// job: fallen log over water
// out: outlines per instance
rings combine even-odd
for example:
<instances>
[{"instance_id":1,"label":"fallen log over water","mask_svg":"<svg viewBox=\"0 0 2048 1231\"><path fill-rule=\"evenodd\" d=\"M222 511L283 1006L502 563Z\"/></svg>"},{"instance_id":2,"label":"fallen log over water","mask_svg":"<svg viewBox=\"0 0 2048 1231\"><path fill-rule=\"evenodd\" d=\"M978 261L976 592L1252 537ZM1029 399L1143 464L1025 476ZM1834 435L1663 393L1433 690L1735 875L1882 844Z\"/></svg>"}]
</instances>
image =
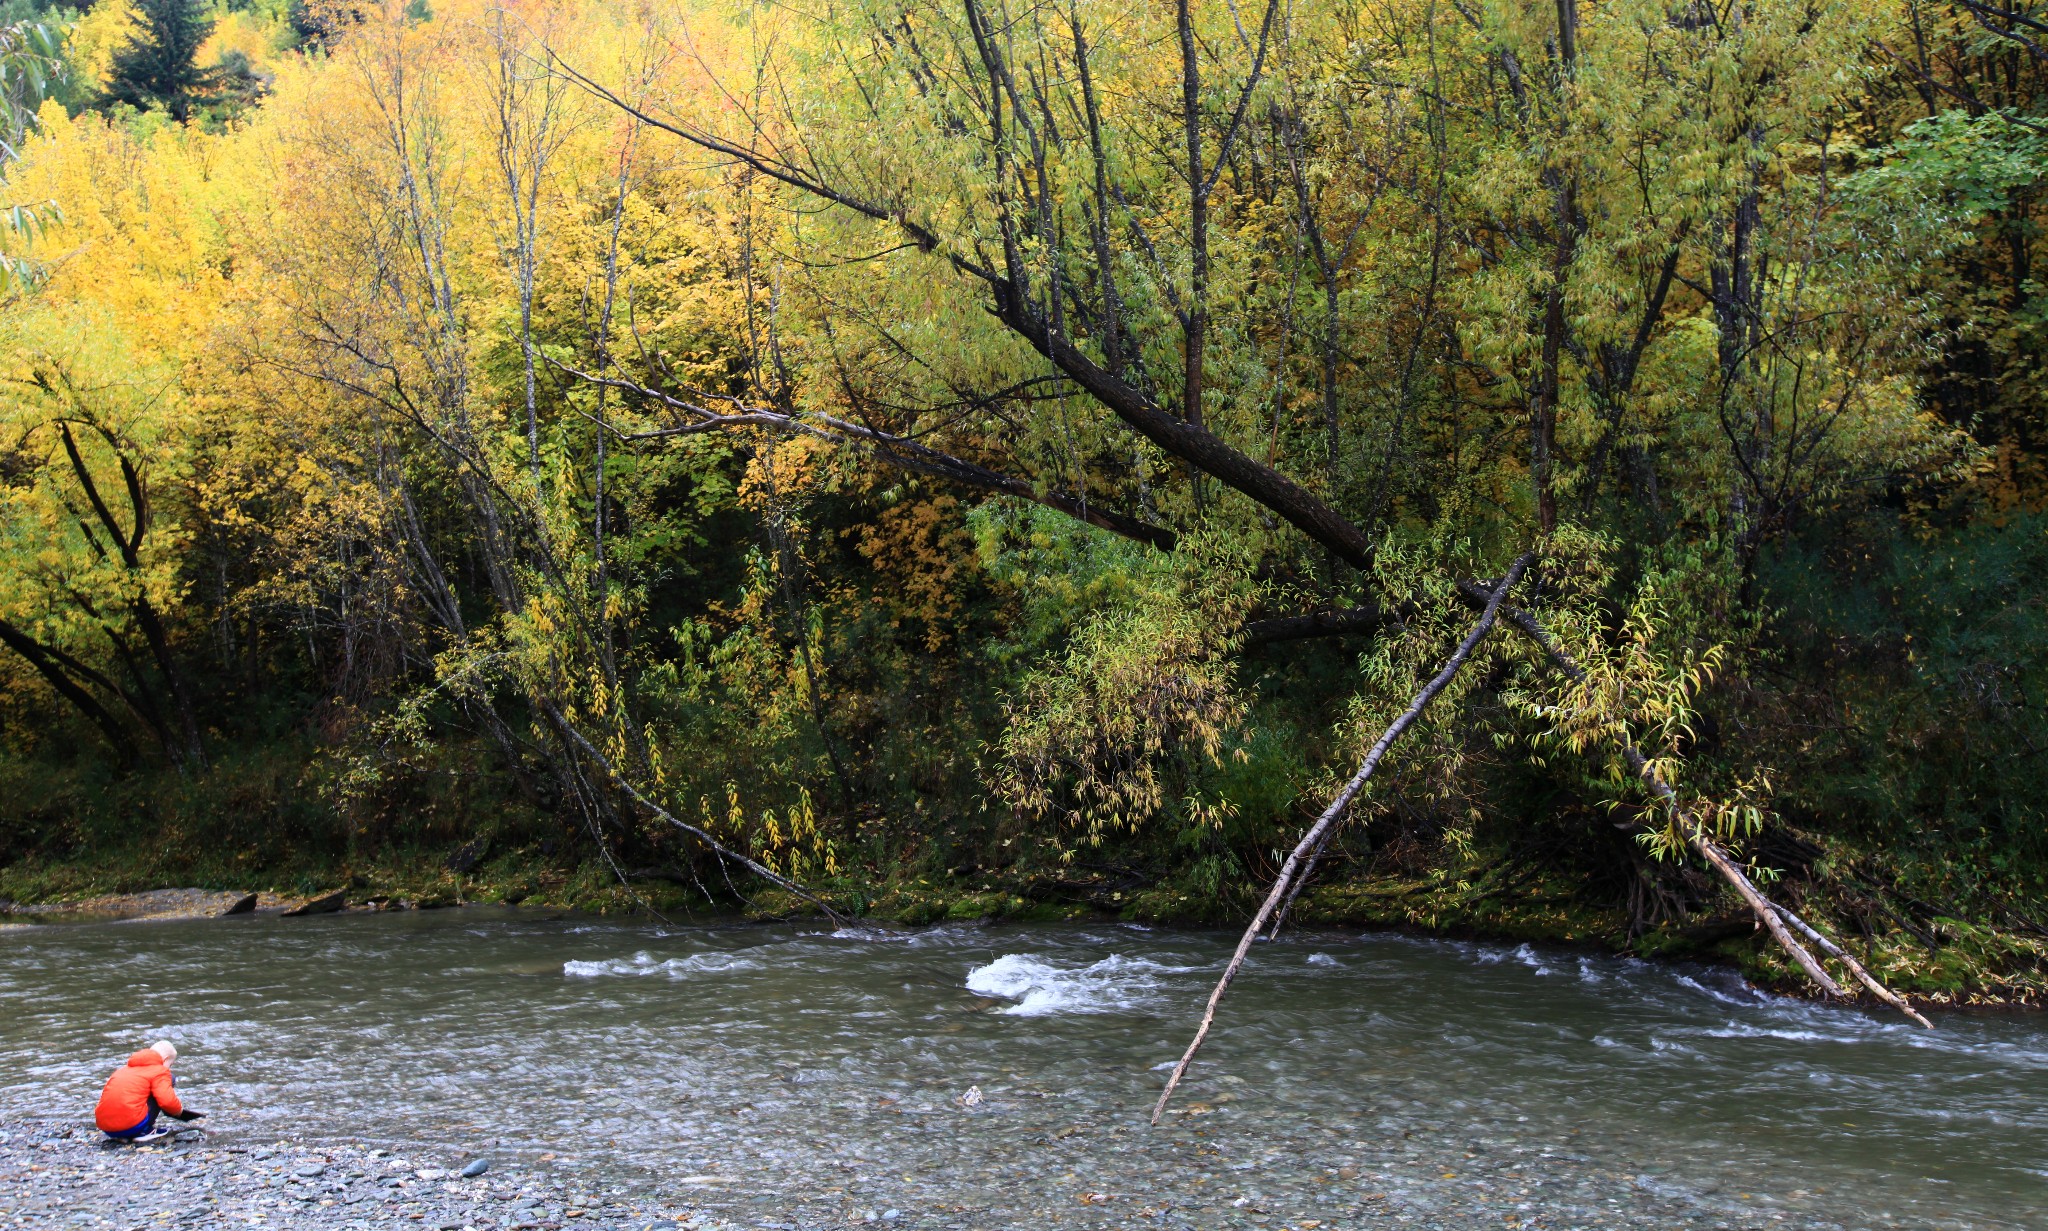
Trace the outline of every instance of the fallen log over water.
<instances>
[{"instance_id":1,"label":"fallen log over water","mask_svg":"<svg viewBox=\"0 0 2048 1231\"><path fill-rule=\"evenodd\" d=\"M1932 1028L1932 1023L1869 973L1865 967L1846 951L1812 927L1783 905L1773 903L1774 910L1810 941L1839 961L1869 990L1880 999L1896 1008L1923 1027Z\"/></svg>"},{"instance_id":2,"label":"fallen log over water","mask_svg":"<svg viewBox=\"0 0 2048 1231\"><path fill-rule=\"evenodd\" d=\"M1676 793L1634 743L1623 743L1619 751L1628 767L1660 803L1670 809L1694 850L1736 890L1760 923L1795 963L1828 995L1844 998L1849 996L1808 947L1792 936L1788 922L1826 954L1836 958L1872 993L1922 1026L1931 1029L1932 1023L1874 977L1847 952L1785 908L1766 897L1729 853L1684 806ZM1508 622L1538 647L1556 670L1574 684L1583 684L1587 673L1529 612L1512 607L1504 614ZM1485 593L1490 609L1499 599L1470 581L1459 587L1469 603Z\"/></svg>"}]
</instances>

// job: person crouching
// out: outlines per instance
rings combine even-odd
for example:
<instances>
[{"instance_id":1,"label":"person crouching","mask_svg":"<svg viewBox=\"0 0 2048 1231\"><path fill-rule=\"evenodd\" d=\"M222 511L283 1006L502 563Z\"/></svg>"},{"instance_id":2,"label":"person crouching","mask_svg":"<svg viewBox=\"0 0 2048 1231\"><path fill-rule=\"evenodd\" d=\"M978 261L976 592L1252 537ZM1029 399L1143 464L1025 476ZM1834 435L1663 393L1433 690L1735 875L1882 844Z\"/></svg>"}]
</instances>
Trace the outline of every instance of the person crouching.
<instances>
[{"instance_id":1,"label":"person crouching","mask_svg":"<svg viewBox=\"0 0 2048 1231\"><path fill-rule=\"evenodd\" d=\"M178 1096L170 1067L178 1052L170 1041L159 1041L133 1054L106 1082L95 1113L95 1123L111 1140L131 1142L148 1141L166 1135L170 1130L155 1127L158 1113L183 1121L198 1119L204 1114L184 1107Z\"/></svg>"}]
</instances>

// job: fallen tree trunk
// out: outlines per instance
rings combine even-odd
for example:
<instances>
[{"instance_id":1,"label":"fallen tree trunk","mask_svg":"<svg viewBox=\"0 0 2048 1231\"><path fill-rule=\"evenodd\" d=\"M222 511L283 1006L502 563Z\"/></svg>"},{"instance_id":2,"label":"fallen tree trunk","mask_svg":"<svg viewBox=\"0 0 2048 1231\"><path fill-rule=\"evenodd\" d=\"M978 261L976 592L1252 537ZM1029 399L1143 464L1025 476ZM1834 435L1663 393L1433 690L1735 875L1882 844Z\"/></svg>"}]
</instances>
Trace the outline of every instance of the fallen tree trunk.
<instances>
[{"instance_id":1,"label":"fallen tree trunk","mask_svg":"<svg viewBox=\"0 0 2048 1231\"><path fill-rule=\"evenodd\" d=\"M1840 962L1869 990L1881 1000L1891 1005L1923 1027L1932 1029L1932 1023L1868 972L1866 968L1846 951L1781 904L1773 903L1774 910L1810 941Z\"/></svg>"},{"instance_id":2,"label":"fallen tree trunk","mask_svg":"<svg viewBox=\"0 0 2048 1231\"><path fill-rule=\"evenodd\" d=\"M1626 752L1632 768L1676 814L1693 848L1733 886L1772 936L1817 985L1829 995L1846 998L1847 994L1806 947L1793 938L1773 904L1766 898L1724 848L1705 833L1704 829L1679 803L1672 789L1644 764L1639 769L1640 754L1630 747Z\"/></svg>"},{"instance_id":3,"label":"fallen tree trunk","mask_svg":"<svg viewBox=\"0 0 2048 1231\"><path fill-rule=\"evenodd\" d=\"M1848 994L1807 947L1794 938L1787 927L1788 920L1825 952L1841 961L1868 990L1924 1027L1932 1029L1932 1023L1887 988L1841 948L1761 892L1738 863L1685 808L1676 793L1635 745L1623 742L1620 751L1625 763L1658 801L1673 812L1693 849L1734 888L1776 943L1826 994L1847 999ZM1585 682L1585 671L1529 612L1512 607L1504 613L1508 622L1541 649L1554 668L1576 685ZM1490 605L1498 600L1475 583L1464 582L1459 589L1469 603L1485 594Z\"/></svg>"},{"instance_id":4,"label":"fallen tree trunk","mask_svg":"<svg viewBox=\"0 0 2048 1231\"><path fill-rule=\"evenodd\" d=\"M1525 571L1534 553L1526 553L1517 559L1490 595L1483 614L1443 666L1369 749L1359 769L1294 847L1256 915L1248 925L1209 998L1196 1033L1174 1069L1152 1113L1151 1122L1156 1125L1212 1026L1217 1009L1258 935L1290 896L1299 876L1326 843L1394 742L1406 731L1466 663L1477 646L1494 627L1504 599Z\"/></svg>"}]
</instances>

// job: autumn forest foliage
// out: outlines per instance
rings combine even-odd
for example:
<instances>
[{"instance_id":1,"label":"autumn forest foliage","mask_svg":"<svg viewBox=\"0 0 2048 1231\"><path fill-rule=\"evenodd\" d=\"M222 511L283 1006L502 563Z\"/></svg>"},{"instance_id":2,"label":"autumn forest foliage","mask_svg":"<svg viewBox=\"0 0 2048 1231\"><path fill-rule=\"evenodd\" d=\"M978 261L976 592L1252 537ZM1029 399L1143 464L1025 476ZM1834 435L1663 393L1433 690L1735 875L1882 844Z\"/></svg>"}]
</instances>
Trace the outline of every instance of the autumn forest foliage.
<instances>
[{"instance_id":1,"label":"autumn forest foliage","mask_svg":"<svg viewBox=\"0 0 2048 1231\"><path fill-rule=\"evenodd\" d=\"M429 870L511 898L577 882L616 904L728 901L781 877L844 907L909 917L1096 906L1159 919L1242 920L1298 836L1457 645L1518 559L1504 615L1366 784L1294 909L1301 914L1729 955L1770 978L1789 974L1713 851L1896 986L1942 998L2035 998L2048 970L2048 611L2048 320L2036 275L2048 158L2048 11L2014 0L1235 0L665 0L382 3L8 0L0 6L0 435L0 865L31 890L83 868L253 884Z\"/></svg>"}]
</instances>

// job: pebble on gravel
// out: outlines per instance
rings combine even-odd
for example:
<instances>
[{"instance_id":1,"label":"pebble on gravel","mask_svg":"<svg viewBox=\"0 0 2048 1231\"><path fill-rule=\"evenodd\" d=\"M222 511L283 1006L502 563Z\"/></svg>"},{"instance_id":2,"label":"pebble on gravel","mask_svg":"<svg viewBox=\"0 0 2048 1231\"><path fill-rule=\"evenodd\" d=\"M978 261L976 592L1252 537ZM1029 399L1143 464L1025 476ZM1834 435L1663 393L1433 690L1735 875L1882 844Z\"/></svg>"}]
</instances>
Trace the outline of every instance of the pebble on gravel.
<instances>
[{"instance_id":1,"label":"pebble on gravel","mask_svg":"<svg viewBox=\"0 0 2048 1231\"><path fill-rule=\"evenodd\" d=\"M390 1231L841 1231L851 1225L922 1231L1127 1231L1132 1227L1240 1231L1531 1231L1843 1231L1901 1224L1882 1214L1850 1223L1755 1193L1719 1195L1666 1174L1608 1168L1591 1155L1564 1152L1541 1140L1440 1137L1408 1123L1336 1143L1304 1196L1286 1190L1294 1163L1281 1150L1244 1151L1204 1126L1134 1134L1110 1118L1091 1122L1091 1134L1048 1142L1043 1125L1020 1125L1014 1134L1031 1152L988 1171L990 1185L975 1191L850 1159L837 1181L823 1185L784 1173L789 1154L778 1144L752 1140L760 1185L710 1171L683 1177L651 1171L637 1179L566 1156L541 1155L528 1165L502 1158L487 1182L469 1175L456 1146L420 1142L393 1153L345 1141L238 1143L228 1128L144 1147L105 1148L90 1126L0 1117L0 1231L128 1231L175 1227L182 1231ZM1118 1184L1102 1184L1101 1144L1116 1137ZM893 1114L870 1144L909 1144Z\"/></svg>"}]
</instances>

